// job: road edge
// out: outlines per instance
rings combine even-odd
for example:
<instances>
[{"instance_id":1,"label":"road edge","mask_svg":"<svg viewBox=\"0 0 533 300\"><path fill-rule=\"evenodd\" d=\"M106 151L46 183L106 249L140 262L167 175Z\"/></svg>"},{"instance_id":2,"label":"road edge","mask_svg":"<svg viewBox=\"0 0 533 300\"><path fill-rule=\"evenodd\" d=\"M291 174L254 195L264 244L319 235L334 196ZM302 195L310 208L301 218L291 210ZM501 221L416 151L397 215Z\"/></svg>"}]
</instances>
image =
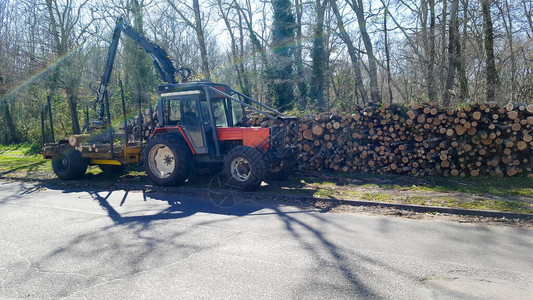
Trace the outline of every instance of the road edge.
<instances>
[{"instance_id":1,"label":"road edge","mask_svg":"<svg viewBox=\"0 0 533 300\"><path fill-rule=\"evenodd\" d=\"M420 205L358 200L331 198L321 198L309 196L270 193L252 192L245 192L244 194L254 199L268 199L273 200L278 199L287 199L317 203L320 202L326 203L330 206L348 205L353 206L376 207L390 208L415 212L420 213L444 213L449 214L498 218L528 220L533 220L533 214L487 210L479 210L447 207L435 206L426 206ZM85 188L90 187L94 189L110 189L112 188L126 190L143 190L152 192L171 193L177 193L195 196L209 196L209 188L168 187L129 183L107 183L87 181L63 181L56 179L36 179L14 178L0 176L0 180L4 180L24 182L37 182L48 185L45 187L66 188ZM283 202L291 205L287 200Z\"/></svg>"}]
</instances>

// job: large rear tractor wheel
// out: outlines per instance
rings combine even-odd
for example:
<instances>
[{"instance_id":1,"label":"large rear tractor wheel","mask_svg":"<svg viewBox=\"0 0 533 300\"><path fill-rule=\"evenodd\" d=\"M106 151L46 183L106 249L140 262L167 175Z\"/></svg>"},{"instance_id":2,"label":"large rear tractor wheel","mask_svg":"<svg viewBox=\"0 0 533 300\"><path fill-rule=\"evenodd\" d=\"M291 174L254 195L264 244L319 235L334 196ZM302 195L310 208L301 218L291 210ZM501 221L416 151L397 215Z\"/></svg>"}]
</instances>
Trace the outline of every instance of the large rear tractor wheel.
<instances>
[{"instance_id":1,"label":"large rear tractor wheel","mask_svg":"<svg viewBox=\"0 0 533 300\"><path fill-rule=\"evenodd\" d=\"M230 150L224 161L223 173L227 179L227 185L231 187L242 189L247 191L257 189L260 185L264 178L266 169L261 153L257 149L246 146L238 146Z\"/></svg>"},{"instance_id":2,"label":"large rear tractor wheel","mask_svg":"<svg viewBox=\"0 0 533 300\"><path fill-rule=\"evenodd\" d=\"M88 164L86 159L82 157L80 152L76 150L72 147L62 147L54 152L52 156L52 165L54 172L60 179L65 180L72 180L81 178L85 173L87 169Z\"/></svg>"},{"instance_id":3,"label":"large rear tractor wheel","mask_svg":"<svg viewBox=\"0 0 533 300\"><path fill-rule=\"evenodd\" d=\"M273 180L287 180L294 171L296 164L296 159L286 159L271 163L266 172L266 179Z\"/></svg>"},{"instance_id":4,"label":"large rear tractor wheel","mask_svg":"<svg viewBox=\"0 0 533 300\"><path fill-rule=\"evenodd\" d=\"M147 142L145 148L143 156L143 161L144 167L148 176L156 185L171 186L183 183L188 177L191 164L191 155L185 141L180 136L169 134L161 134L154 137Z\"/></svg>"}]
</instances>

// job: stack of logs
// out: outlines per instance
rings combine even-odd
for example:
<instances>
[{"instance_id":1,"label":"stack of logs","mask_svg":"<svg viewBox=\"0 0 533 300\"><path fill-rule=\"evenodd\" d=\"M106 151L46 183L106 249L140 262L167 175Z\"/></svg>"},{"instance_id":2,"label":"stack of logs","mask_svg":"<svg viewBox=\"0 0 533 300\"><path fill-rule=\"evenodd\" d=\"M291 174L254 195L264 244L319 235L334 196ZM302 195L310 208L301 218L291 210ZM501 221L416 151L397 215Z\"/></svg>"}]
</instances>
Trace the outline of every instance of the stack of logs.
<instances>
[{"instance_id":1,"label":"stack of logs","mask_svg":"<svg viewBox=\"0 0 533 300\"><path fill-rule=\"evenodd\" d=\"M419 175L474 176L485 174L496 176L512 176L523 173L533 177L533 105L510 103L504 107L500 107L494 103L477 103L473 105L447 110L440 109L434 104L429 103L410 107L386 104L382 106L357 107L350 113L341 114L337 111L300 117L300 127L297 147L300 151L298 161L298 169L319 171L330 170L347 172L354 171L385 173L399 173ZM260 115L249 120L252 126L269 126L269 122Z\"/></svg>"},{"instance_id":2,"label":"stack of logs","mask_svg":"<svg viewBox=\"0 0 533 300\"><path fill-rule=\"evenodd\" d=\"M140 126L139 121L139 115L137 115L132 118L128 119L127 123L128 127L128 142L134 142L139 141L139 133L144 141L146 141L154 130L158 125L158 121L157 110L153 108L148 108L142 111L141 117L140 115L142 126ZM120 130L123 130L124 126L122 123L119 127Z\"/></svg>"}]
</instances>

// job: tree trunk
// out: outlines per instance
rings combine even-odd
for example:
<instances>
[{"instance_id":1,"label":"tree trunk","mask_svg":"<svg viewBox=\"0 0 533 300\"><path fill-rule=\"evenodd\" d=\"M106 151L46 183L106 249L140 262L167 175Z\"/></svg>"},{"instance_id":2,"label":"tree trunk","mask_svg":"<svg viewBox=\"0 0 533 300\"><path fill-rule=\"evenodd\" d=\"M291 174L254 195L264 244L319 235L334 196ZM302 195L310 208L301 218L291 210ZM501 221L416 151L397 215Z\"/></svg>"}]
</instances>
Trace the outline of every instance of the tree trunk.
<instances>
[{"instance_id":1,"label":"tree trunk","mask_svg":"<svg viewBox=\"0 0 533 300\"><path fill-rule=\"evenodd\" d=\"M219 9L220 14L224 22L226 29L230 36L231 48L231 63L237 75L237 79L239 86L244 94L249 95L248 85L245 78L244 69L242 62L242 55L239 54L239 49L237 46L235 35L230 23L229 17L229 13L231 8L225 9L222 4L222 0L217 0L217 5ZM242 18L239 13L239 26L241 34L241 49L242 47Z\"/></svg>"},{"instance_id":2,"label":"tree trunk","mask_svg":"<svg viewBox=\"0 0 533 300\"><path fill-rule=\"evenodd\" d=\"M300 100L300 102L304 102L307 96L308 92L308 87L305 79L304 72L302 53L303 48L302 45L302 41L303 37L302 30L303 4L301 0L295 0L296 24L296 41L295 62L298 79L297 80L297 84ZM302 103L303 107L306 103Z\"/></svg>"},{"instance_id":3,"label":"tree trunk","mask_svg":"<svg viewBox=\"0 0 533 300\"><path fill-rule=\"evenodd\" d=\"M310 92L310 96L316 103L318 107L323 109L325 106L324 94L325 78L324 70L326 66L325 58L326 58L324 38L323 39L325 11L327 2L321 3L320 0L315 0L316 12L316 20L313 31L313 44L311 52L312 62L312 71Z\"/></svg>"},{"instance_id":4,"label":"tree trunk","mask_svg":"<svg viewBox=\"0 0 533 300\"><path fill-rule=\"evenodd\" d=\"M529 32L527 32L528 37L531 39L533 34L533 14L532 10L527 8L526 1L521 1L523 6L524 12L525 17L526 17L529 29Z\"/></svg>"},{"instance_id":5,"label":"tree trunk","mask_svg":"<svg viewBox=\"0 0 533 300\"><path fill-rule=\"evenodd\" d=\"M252 88L249 79L248 75L246 73L244 66L244 59L243 61L244 53L244 32L242 20L242 17L240 13L237 13L239 21L239 30L240 38L239 43L240 41L239 47L240 45L240 57L238 65L239 72L241 77L242 85L241 89L244 94L247 95L251 96Z\"/></svg>"},{"instance_id":6,"label":"tree trunk","mask_svg":"<svg viewBox=\"0 0 533 300\"><path fill-rule=\"evenodd\" d=\"M460 50L459 49L460 57L458 67L458 77L460 89L460 99L464 100L469 97L468 88L468 80L466 74L466 59L465 55L467 38L468 13L468 8L469 0L462 0L463 10L463 34L461 39L461 43L459 44Z\"/></svg>"},{"instance_id":7,"label":"tree trunk","mask_svg":"<svg viewBox=\"0 0 533 300\"><path fill-rule=\"evenodd\" d=\"M368 103L368 97L366 89L364 87L360 66L360 62L358 56L357 51L350 36L347 32L345 28L343 20L335 0L330 0L330 4L336 17L339 28L339 34L344 43L347 45L347 50L351 60L355 76L355 85L356 89L360 95L363 103L364 104Z\"/></svg>"},{"instance_id":8,"label":"tree trunk","mask_svg":"<svg viewBox=\"0 0 533 300\"><path fill-rule=\"evenodd\" d=\"M435 82L435 74L434 70L435 60L435 6L435 0L429 0L428 2L430 15L429 20L430 24L429 26L428 45L429 47L427 71L428 73L427 77L428 97L430 101L435 101L436 97Z\"/></svg>"},{"instance_id":9,"label":"tree trunk","mask_svg":"<svg viewBox=\"0 0 533 300\"><path fill-rule=\"evenodd\" d=\"M4 142L7 144L14 143L16 143L20 141L18 134L17 136L16 126L13 118L11 112L9 105L9 104L4 96L1 105L2 109L1 109L7 130L8 135L6 137Z\"/></svg>"},{"instance_id":10,"label":"tree trunk","mask_svg":"<svg viewBox=\"0 0 533 300\"><path fill-rule=\"evenodd\" d=\"M211 76L210 71L208 59L207 48L205 43L205 39L204 30L202 24L202 18L200 10L199 1L197 0L193 0L194 21L195 23L194 29L195 29L199 45L202 62L202 71L205 78L209 81L211 80Z\"/></svg>"},{"instance_id":11,"label":"tree trunk","mask_svg":"<svg viewBox=\"0 0 533 300\"><path fill-rule=\"evenodd\" d=\"M492 101L495 99L495 95L498 82L498 77L496 68L495 64L494 51L494 41L493 26L490 9L491 0L481 0L482 8L483 19L484 41L484 47L486 58L486 101Z\"/></svg>"},{"instance_id":12,"label":"tree trunk","mask_svg":"<svg viewBox=\"0 0 533 300\"><path fill-rule=\"evenodd\" d=\"M510 101L513 102L515 101L517 89L518 89L516 79L516 58L514 49L513 28L513 20L511 16L508 0L504 1L505 8L498 5L498 9L499 9L502 16L503 24L505 28L507 38L509 47L509 55L511 63L511 74L510 82L511 80L510 89L511 87L510 94Z\"/></svg>"},{"instance_id":13,"label":"tree trunk","mask_svg":"<svg viewBox=\"0 0 533 300\"><path fill-rule=\"evenodd\" d=\"M439 76L440 86L445 86L446 74L446 65L447 53L448 49L447 45L446 26L448 18L448 0L442 0L442 13L440 27L440 34L441 38L440 39L441 43L440 44L440 48L441 56L439 64L439 73L438 71Z\"/></svg>"},{"instance_id":14,"label":"tree trunk","mask_svg":"<svg viewBox=\"0 0 533 300\"><path fill-rule=\"evenodd\" d=\"M294 56L292 44L295 38L294 29L296 24L292 10L292 4L290 0L277 0L272 1L273 13L273 19L271 36L271 46L272 52L271 67L273 86L273 94L274 106L281 111L289 110L293 107L294 97L293 71L294 61Z\"/></svg>"},{"instance_id":15,"label":"tree trunk","mask_svg":"<svg viewBox=\"0 0 533 300\"><path fill-rule=\"evenodd\" d=\"M392 85L392 79L390 65L390 53L388 39L387 18L388 12L388 2L386 8L385 6L384 15L384 19L383 23L384 31L384 42L386 59L387 81L388 90L389 98L389 103L391 103L392 105L393 99L391 83Z\"/></svg>"},{"instance_id":16,"label":"tree trunk","mask_svg":"<svg viewBox=\"0 0 533 300\"><path fill-rule=\"evenodd\" d=\"M372 42L367 30L366 21L362 0L351 0L350 5L356 14L360 33L367 53L368 61L368 70L370 81L370 86L371 98L374 103L377 104L381 103L381 96L379 91L379 87L377 74L377 70L376 59L374 55Z\"/></svg>"},{"instance_id":17,"label":"tree trunk","mask_svg":"<svg viewBox=\"0 0 533 300\"><path fill-rule=\"evenodd\" d=\"M75 96L67 94L68 102L71 115L72 127L72 133L74 134L78 134L81 132L79 122L77 110L77 100Z\"/></svg>"},{"instance_id":18,"label":"tree trunk","mask_svg":"<svg viewBox=\"0 0 533 300\"><path fill-rule=\"evenodd\" d=\"M448 59L448 72L447 74L445 88L442 101L442 105L447 108L450 104L451 91L453 87L455 77L455 73L458 62L458 12L459 0L452 0L450 16L449 31Z\"/></svg>"}]
</instances>

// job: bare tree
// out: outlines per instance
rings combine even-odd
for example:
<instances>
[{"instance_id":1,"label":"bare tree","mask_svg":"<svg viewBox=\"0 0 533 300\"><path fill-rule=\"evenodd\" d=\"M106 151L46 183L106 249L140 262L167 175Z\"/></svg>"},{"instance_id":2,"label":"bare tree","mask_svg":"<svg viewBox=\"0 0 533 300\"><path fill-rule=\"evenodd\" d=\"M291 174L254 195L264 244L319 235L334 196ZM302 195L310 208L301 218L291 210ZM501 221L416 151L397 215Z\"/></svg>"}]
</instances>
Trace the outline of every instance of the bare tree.
<instances>
[{"instance_id":1,"label":"bare tree","mask_svg":"<svg viewBox=\"0 0 533 300\"><path fill-rule=\"evenodd\" d=\"M237 75L237 80L241 89L244 94L250 94L250 88L247 75L245 73L243 59L243 46L242 35L241 33L240 43L241 47L238 46L236 36L234 32L234 26L231 20L235 20L235 14L232 14L232 10L235 9L234 4L235 0L230 3L225 3L221 0L216 0L216 4L219 10L219 14L225 25L228 33L230 37L231 53L231 64L235 71ZM242 19L241 15L237 11L237 20L241 21L237 24L238 28L242 28Z\"/></svg>"},{"instance_id":2,"label":"bare tree","mask_svg":"<svg viewBox=\"0 0 533 300\"><path fill-rule=\"evenodd\" d=\"M391 58L390 59L390 54L388 29L387 18L388 14L387 12L389 3L386 3L388 4L384 7L383 20L384 42L386 61L387 83L389 102L390 103L394 102L393 101L392 86L391 88L392 82L392 78L390 62Z\"/></svg>"},{"instance_id":3,"label":"bare tree","mask_svg":"<svg viewBox=\"0 0 533 300\"><path fill-rule=\"evenodd\" d=\"M455 76L456 69L458 64L458 18L459 0L452 0L451 6L449 28L449 36L448 55L449 59L448 64L448 72L447 74L444 92L442 100L442 105L447 108L450 104L451 91L453 87Z\"/></svg>"},{"instance_id":4,"label":"bare tree","mask_svg":"<svg viewBox=\"0 0 533 300\"><path fill-rule=\"evenodd\" d=\"M510 5L508 0L504 0L501 4L499 3L495 3L501 15L502 21L505 29L506 37L509 49L508 53L510 60L510 101L515 101L516 97L517 87L516 76L517 71L516 58L514 46L513 30L513 18L511 15Z\"/></svg>"},{"instance_id":5,"label":"bare tree","mask_svg":"<svg viewBox=\"0 0 533 300\"><path fill-rule=\"evenodd\" d=\"M370 81L370 90L371 98L374 103L381 103L381 97L379 89L378 79L377 72L377 64L376 59L373 48L372 41L368 32L367 28L366 15L364 7L362 0L346 0L349 5L356 14L360 32L365 48L368 59L368 70Z\"/></svg>"},{"instance_id":6,"label":"bare tree","mask_svg":"<svg viewBox=\"0 0 533 300\"><path fill-rule=\"evenodd\" d=\"M340 13L339 9L335 0L330 0L330 4L337 20L339 36L347 46L347 51L349 55L352 65L353 70L355 75L355 80L354 84L358 92L361 97L363 103L368 103L368 98L366 90L364 86L360 67L359 54L360 50L356 48L350 36L346 30L344 23L343 18Z\"/></svg>"},{"instance_id":7,"label":"bare tree","mask_svg":"<svg viewBox=\"0 0 533 300\"><path fill-rule=\"evenodd\" d=\"M64 58L61 68L57 68L52 72L51 89L53 95L56 88L60 87L65 90L70 110L70 114L72 122L72 129L73 133L80 133L80 128L77 110L78 90L81 79L80 65L75 63L67 54L72 53L84 42L87 30L92 22L92 20L84 24L82 22L88 0L78 1L70 0L66 1L50 0L45 0L46 8L50 29L50 33L53 40L53 50L58 58ZM64 71L63 75L60 71Z\"/></svg>"},{"instance_id":8,"label":"bare tree","mask_svg":"<svg viewBox=\"0 0 533 300\"><path fill-rule=\"evenodd\" d=\"M205 25L203 21L207 19L202 15L200 8L199 0L192 0L192 7L183 1L179 1L167 0L167 2L179 15L187 25L195 31L198 42L200 52L202 61L202 72L204 76L207 80L211 80L211 72L209 66L209 62L206 44L205 35ZM186 10L193 13L193 18L192 20L181 11Z\"/></svg>"},{"instance_id":9,"label":"bare tree","mask_svg":"<svg viewBox=\"0 0 533 300\"><path fill-rule=\"evenodd\" d=\"M468 6L469 0L463 0L462 3L463 7L463 11L462 15L463 19L463 28L461 40L458 44L460 55L458 67L457 71L458 73L458 77L460 89L460 99L467 99L469 95L468 88L468 80L466 72L467 68L466 61L466 54L465 54L467 47L468 31L467 33L468 25Z\"/></svg>"}]
</instances>

